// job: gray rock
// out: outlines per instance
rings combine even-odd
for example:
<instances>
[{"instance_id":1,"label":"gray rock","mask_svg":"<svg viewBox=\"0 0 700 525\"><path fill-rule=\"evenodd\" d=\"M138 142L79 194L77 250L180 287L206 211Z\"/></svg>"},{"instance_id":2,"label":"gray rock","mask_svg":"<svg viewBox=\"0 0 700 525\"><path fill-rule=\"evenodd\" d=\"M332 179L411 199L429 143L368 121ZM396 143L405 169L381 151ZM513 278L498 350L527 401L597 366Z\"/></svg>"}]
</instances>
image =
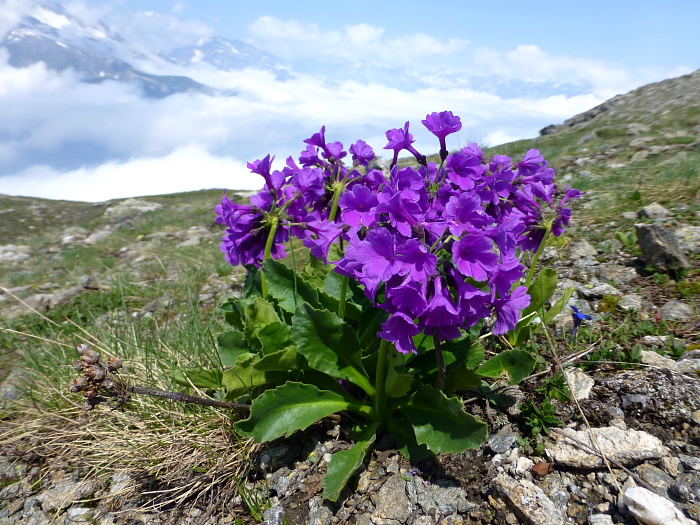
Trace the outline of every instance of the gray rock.
<instances>
[{"instance_id":1,"label":"gray rock","mask_svg":"<svg viewBox=\"0 0 700 525\"><path fill-rule=\"evenodd\" d=\"M26 476L28 468L27 464L21 461L10 460L6 457L2 456L0 459L0 482L15 481ZM14 485L9 485L3 489L3 494L5 489L12 487Z\"/></svg>"},{"instance_id":2,"label":"gray rock","mask_svg":"<svg viewBox=\"0 0 700 525\"><path fill-rule=\"evenodd\" d=\"M332 511L328 507L323 505L323 499L317 495L309 500L309 506L308 525L329 525L332 523L333 515Z\"/></svg>"},{"instance_id":3,"label":"gray rock","mask_svg":"<svg viewBox=\"0 0 700 525\"><path fill-rule=\"evenodd\" d=\"M644 304L642 296L638 294L624 294L618 303L617 307L625 311L633 310L640 311L644 310Z\"/></svg>"},{"instance_id":4,"label":"gray rock","mask_svg":"<svg viewBox=\"0 0 700 525\"><path fill-rule=\"evenodd\" d=\"M40 502L42 510L47 511L59 511L67 508L71 506L73 502L80 500L94 493L97 487L97 480L90 480L74 481L70 479L60 481L49 489L42 492L35 498Z\"/></svg>"},{"instance_id":5,"label":"gray rock","mask_svg":"<svg viewBox=\"0 0 700 525\"><path fill-rule=\"evenodd\" d=\"M662 470L648 463L645 463L635 468L635 473L639 475L643 480L654 488L657 493L662 494L666 494L671 486L674 482L674 479L668 474Z\"/></svg>"},{"instance_id":6,"label":"gray rock","mask_svg":"<svg viewBox=\"0 0 700 525\"><path fill-rule=\"evenodd\" d=\"M446 480L440 480L436 483L432 484L427 483L421 478L417 476L407 486L409 499L416 504L426 513L431 515L435 513L446 515L456 513L464 513L474 509L475 505L471 504L467 499L463 490L456 484Z\"/></svg>"},{"instance_id":7,"label":"gray rock","mask_svg":"<svg viewBox=\"0 0 700 525\"><path fill-rule=\"evenodd\" d=\"M490 436L488 440L489 447L495 454L502 454L509 450L516 442L519 436L516 432L513 432L508 426L507 428L502 429L497 433Z\"/></svg>"},{"instance_id":8,"label":"gray rock","mask_svg":"<svg viewBox=\"0 0 700 525\"><path fill-rule=\"evenodd\" d=\"M607 514L591 514L588 518L588 525L613 525L614 523L611 516Z\"/></svg>"},{"instance_id":9,"label":"gray rock","mask_svg":"<svg viewBox=\"0 0 700 525\"><path fill-rule=\"evenodd\" d=\"M614 287L608 284L601 284L591 287L588 285L579 288L578 291L580 295L587 299L599 299L604 297L608 295L616 295L621 297L622 293Z\"/></svg>"},{"instance_id":10,"label":"gray rock","mask_svg":"<svg viewBox=\"0 0 700 525\"><path fill-rule=\"evenodd\" d=\"M683 354L676 364L676 371L686 374L700 374L700 350L693 350Z\"/></svg>"},{"instance_id":11,"label":"gray rock","mask_svg":"<svg viewBox=\"0 0 700 525\"><path fill-rule=\"evenodd\" d=\"M694 316L693 310L684 302L676 300L670 300L660 308L660 312L663 318L671 320L691 320Z\"/></svg>"},{"instance_id":12,"label":"gray rock","mask_svg":"<svg viewBox=\"0 0 700 525\"><path fill-rule=\"evenodd\" d=\"M492 482L495 487L507 500L526 523L534 525L564 525L566 522L562 513L542 489L530 481L522 479L517 481L505 473L495 478Z\"/></svg>"},{"instance_id":13,"label":"gray rock","mask_svg":"<svg viewBox=\"0 0 700 525\"><path fill-rule=\"evenodd\" d=\"M275 471L293 460L297 455L299 451L298 446L294 446L291 441L278 441L267 446L260 454L260 468L267 472Z\"/></svg>"},{"instance_id":14,"label":"gray rock","mask_svg":"<svg viewBox=\"0 0 700 525\"><path fill-rule=\"evenodd\" d=\"M671 476L675 478L679 475L680 471L680 461L677 457L673 456L668 456L660 459L659 463L662 469Z\"/></svg>"},{"instance_id":15,"label":"gray rock","mask_svg":"<svg viewBox=\"0 0 700 525\"><path fill-rule=\"evenodd\" d=\"M406 493L406 482L400 475L396 474L390 477L382 486L373 499L375 506L375 510L372 515L372 521L379 525L383 524L390 525L396 522L402 523L406 522L413 512L414 509Z\"/></svg>"},{"instance_id":16,"label":"gray rock","mask_svg":"<svg viewBox=\"0 0 700 525\"><path fill-rule=\"evenodd\" d=\"M616 283L625 284L632 282L638 278L637 272L634 268L617 265L602 265L597 271L596 273L599 278L606 281L615 281Z\"/></svg>"},{"instance_id":17,"label":"gray rock","mask_svg":"<svg viewBox=\"0 0 700 525\"><path fill-rule=\"evenodd\" d=\"M633 135L641 134L650 132L651 128L648 125L640 123L631 123L626 125L628 134Z\"/></svg>"},{"instance_id":18,"label":"gray rock","mask_svg":"<svg viewBox=\"0 0 700 525\"><path fill-rule=\"evenodd\" d=\"M683 466L691 470L700 471L700 458L695 457L682 454L679 454L678 457L679 460Z\"/></svg>"},{"instance_id":19,"label":"gray rock","mask_svg":"<svg viewBox=\"0 0 700 525\"><path fill-rule=\"evenodd\" d=\"M103 241L113 234L113 230L105 229L101 230L95 232L91 234L83 241L85 245L91 246Z\"/></svg>"},{"instance_id":20,"label":"gray rock","mask_svg":"<svg viewBox=\"0 0 700 525\"><path fill-rule=\"evenodd\" d=\"M24 245L18 245L10 244L8 245L0 246L0 262L21 262L30 258L31 247Z\"/></svg>"},{"instance_id":21,"label":"gray rock","mask_svg":"<svg viewBox=\"0 0 700 525\"><path fill-rule=\"evenodd\" d=\"M695 254L700 253L700 226L694 226L684 225L674 231L682 249L688 253Z\"/></svg>"},{"instance_id":22,"label":"gray rock","mask_svg":"<svg viewBox=\"0 0 700 525\"><path fill-rule=\"evenodd\" d=\"M670 369L672 370L676 369L677 364L674 360L660 355L656 352L652 351L642 351L641 354L642 354L641 359L642 363L660 368Z\"/></svg>"},{"instance_id":23,"label":"gray rock","mask_svg":"<svg viewBox=\"0 0 700 525\"><path fill-rule=\"evenodd\" d=\"M646 160L650 153L649 150L643 149L634 153L630 160L632 163L641 161Z\"/></svg>"},{"instance_id":24,"label":"gray rock","mask_svg":"<svg viewBox=\"0 0 700 525\"><path fill-rule=\"evenodd\" d=\"M286 522L285 517L285 513L284 508L280 505L274 505L266 510L263 514L263 521L264 525L284 525Z\"/></svg>"},{"instance_id":25,"label":"gray rock","mask_svg":"<svg viewBox=\"0 0 700 525\"><path fill-rule=\"evenodd\" d=\"M653 219L660 218L665 218L669 217L673 214L661 205L655 202L642 208L638 213L638 217L643 218L649 218Z\"/></svg>"},{"instance_id":26,"label":"gray rock","mask_svg":"<svg viewBox=\"0 0 700 525\"><path fill-rule=\"evenodd\" d=\"M583 239L579 239L571 243L569 247L569 257L573 259L580 259L588 257L595 257L597 254L597 250L589 243Z\"/></svg>"},{"instance_id":27,"label":"gray rock","mask_svg":"<svg viewBox=\"0 0 700 525\"><path fill-rule=\"evenodd\" d=\"M670 454L659 439L643 431L625 430L613 427L592 428L595 439L594 443L588 430L575 431L571 429L565 429L552 433L554 440L546 448L547 453L556 463L579 468L599 468L605 465L601 457L579 446L575 441L567 439L563 434L570 436L595 450L600 446L608 458L616 461L626 466L635 464L648 459L657 459Z\"/></svg>"},{"instance_id":28,"label":"gray rock","mask_svg":"<svg viewBox=\"0 0 700 525\"><path fill-rule=\"evenodd\" d=\"M27 385L30 376L25 370L17 368L13 368L3 382L0 382L0 408L4 407L10 402L20 399L23 395L23 390ZM0 472L0 481L2 478L2 472Z\"/></svg>"},{"instance_id":29,"label":"gray rock","mask_svg":"<svg viewBox=\"0 0 700 525\"><path fill-rule=\"evenodd\" d=\"M132 219L148 212L158 210L164 206L158 203L145 201L138 199L128 199L110 207L105 210L105 219L116 220Z\"/></svg>"},{"instance_id":30,"label":"gray rock","mask_svg":"<svg viewBox=\"0 0 700 525\"><path fill-rule=\"evenodd\" d=\"M659 270L670 270L684 268L688 268L690 264L682 250L675 234L673 231L657 224L636 224L636 230L637 238L645 260L650 265Z\"/></svg>"}]
</instances>

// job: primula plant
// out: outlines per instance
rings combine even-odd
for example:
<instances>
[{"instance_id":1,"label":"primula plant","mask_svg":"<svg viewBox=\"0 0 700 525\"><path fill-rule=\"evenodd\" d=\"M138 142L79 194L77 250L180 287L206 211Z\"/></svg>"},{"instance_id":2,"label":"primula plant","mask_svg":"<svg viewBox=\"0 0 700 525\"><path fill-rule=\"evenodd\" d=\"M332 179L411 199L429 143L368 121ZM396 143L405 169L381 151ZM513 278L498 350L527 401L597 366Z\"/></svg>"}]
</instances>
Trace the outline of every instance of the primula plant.
<instances>
[{"instance_id":1,"label":"primula plant","mask_svg":"<svg viewBox=\"0 0 700 525\"><path fill-rule=\"evenodd\" d=\"M228 226L221 247L231 265L247 265L246 296L224 304L226 320L234 329L218 337L223 371L190 371L178 374L180 380L222 389L228 401L252 402L250 417L235 423L239 434L264 442L288 435L334 413L352 413L354 447L334 454L324 484L324 497L335 501L381 433L390 433L403 453L412 460L434 453L460 453L479 446L487 437L486 425L465 411L459 392L480 388L484 379L506 375L512 385L531 373L536 360L527 352L514 348L528 338L535 319L550 320L568 302L569 292L546 313L543 307L554 291L556 272L546 268L535 278L536 262L549 235L561 235L572 214L566 203L582 194L577 190L557 191L554 172L540 153L531 149L519 162L501 154L488 159L475 143L448 155L445 137L461 129L460 119L448 111L430 114L421 122L440 140L440 164L430 162L415 149L409 125L387 131L387 149L393 152L389 174L369 167L376 153L361 139L346 151L342 143L326 141L325 127L308 139L297 161L290 157L281 169L273 168L274 156L247 164L264 182L264 189L243 206L225 196L217 209L217 222ZM513 345L485 362L481 334L488 330ZM278 260L299 253L302 242L311 254L303 272ZM414 166L399 167L398 156L404 149L416 158Z\"/></svg>"}]
</instances>

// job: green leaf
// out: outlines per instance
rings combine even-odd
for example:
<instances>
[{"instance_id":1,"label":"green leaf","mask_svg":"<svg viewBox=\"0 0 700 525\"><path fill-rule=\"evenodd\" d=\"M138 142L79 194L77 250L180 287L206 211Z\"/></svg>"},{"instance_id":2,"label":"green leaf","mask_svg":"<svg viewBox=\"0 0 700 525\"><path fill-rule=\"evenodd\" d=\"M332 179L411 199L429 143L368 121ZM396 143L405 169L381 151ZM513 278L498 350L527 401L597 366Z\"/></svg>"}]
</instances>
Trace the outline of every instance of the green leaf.
<instances>
[{"instance_id":1,"label":"green leaf","mask_svg":"<svg viewBox=\"0 0 700 525\"><path fill-rule=\"evenodd\" d=\"M390 350L387 360L387 372L385 384L385 389L388 399L398 398L406 395L409 391L414 378L413 374L404 373L405 367L405 356L395 350Z\"/></svg>"},{"instance_id":2,"label":"green leaf","mask_svg":"<svg viewBox=\"0 0 700 525\"><path fill-rule=\"evenodd\" d=\"M358 440L353 447L347 450L336 452L328 465L327 472L323 485L323 497L331 501L337 501L344 487L352 476L363 464L367 454L376 438L377 425L372 423L364 433L364 437Z\"/></svg>"},{"instance_id":3,"label":"green leaf","mask_svg":"<svg viewBox=\"0 0 700 525\"><path fill-rule=\"evenodd\" d=\"M345 277L331 270L326 276L322 287L319 291L319 300L324 307L338 314L343 280ZM352 282L350 282L346 291L345 304L345 316L350 319L359 320L362 314L360 308L353 300L353 291Z\"/></svg>"},{"instance_id":4,"label":"green leaf","mask_svg":"<svg viewBox=\"0 0 700 525\"><path fill-rule=\"evenodd\" d=\"M409 399L406 405L400 408L413 425L417 442L426 445L433 452L459 454L470 448L478 448L487 438L487 425L464 411L462 402L458 397L447 398L442 392L428 385L421 385L418 389Z\"/></svg>"},{"instance_id":5,"label":"green leaf","mask_svg":"<svg viewBox=\"0 0 700 525\"><path fill-rule=\"evenodd\" d=\"M418 444L413 427L409 421L405 419L391 419L388 423L388 428L395 440L398 448L401 453L412 462L419 461L432 455L432 453L425 444Z\"/></svg>"},{"instance_id":6,"label":"green leaf","mask_svg":"<svg viewBox=\"0 0 700 525\"><path fill-rule=\"evenodd\" d=\"M331 414L351 408L352 404L343 397L333 392L321 390L313 386L300 383L289 382L272 390L267 391L253 401L249 418L236 423L235 427L243 437L252 437L258 441L269 441L285 435L290 435L297 430L303 430L318 420Z\"/></svg>"},{"instance_id":7,"label":"green leaf","mask_svg":"<svg viewBox=\"0 0 700 525\"><path fill-rule=\"evenodd\" d=\"M469 354L466 361L467 368L475 369L482 364L485 358L485 351L483 345L479 342L472 344Z\"/></svg>"},{"instance_id":8,"label":"green leaf","mask_svg":"<svg viewBox=\"0 0 700 525\"><path fill-rule=\"evenodd\" d=\"M283 349L293 343L291 335L291 327L285 323L281 322L273 322L261 329L257 334L258 339L260 340L263 346L263 353L266 354L273 353Z\"/></svg>"},{"instance_id":9,"label":"green leaf","mask_svg":"<svg viewBox=\"0 0 700 525\"><path fill-rule=\"evenodd\" d=\"M455 368L447 377L443 388L443 392L448 395L458 391L465 391L472 390L479 387L481 383L481 376L478 374L464 362Z\"/></svg>"},{"instance_id":10,"label":"green leaf","mask_svg":"<svg viewBox=\"0 0 700 525\"><path fill-rule=\"evenodd\" d=\"M270 324L276 322L281 322L272 304L261 297L255 297L253 301L244 308L245 322L245 333L248 339L248 344L254 344L260 340L256 337L258 332Z\"/></svg>"},{"instance_id":11,"label":"green leaf","mask_svg":"<svg viewBox=\"0 0 700 525\"><path fill-rule=\"evenodd\" d=\"M507 350L502 352L485 362L476 372L483 377L499 378L506 371L509 378L509 384L513 385L518 383L528 376L534 369L536 361L529 352L519 350Z\"/></svg>"},{"instance_id":12,"label":"green leaf","mask_svg":"<svg viewBox=\"0 0 700 525\"><path fill-rule=\"evenodd\" d=\"M236 363L235 367L223 371L222 384L227 391L227 399L235 399L246 393L251 393L266 385L278 383L285 381L285 372L272 372L258 369L256 366L262 359L258 354L248 353L240 356Z\"/></svg>"},{"instance_id":13,"label":"green leaf","mask_svg":"<svg viewBox=\"0 0 700 525\"><path fill-rule=\"evenodd\" d=\"M257 370L272 371L296 371L305 368L306 362L305 358L298 353L295 346L290 346L273 353L268 354L262 357L260 361L253 365Z\"/></svg>"},{"instance_id":14,"label":"green leaf","mask_svg":"<svg viewBox=\"0 0 700 525\"><path fill-rule=\"evenodd\" d=\"M297 346L297 351L305 357L311 367L334 377L351 381L357 385L370 395L374 394L374 388L362 364L362 353L354 330L330 311L318 310L306 303L298 308L292 320L292 337Z\"/></svg>"},{"instance_id":15,"label":"green leaf","mask_svg":"<svg viewBox=\"0 0 700 525\"><path fill-rule=\"evenodd\" d=\"M309 260L304 267L303 271L304 277L309 283L321 290L324 286L324 281L329 272L331 272L332 265L327 265L312 254L309 255Z\"/></svg>"},{"instance_id":16,"label":"green leaf","mask_svg":"<svg viewBox=\"0 0 700 525\"><path fill-rule=\"evenodd\" d=\"M562 310L568 303L575 290L575 287L567 287L565 291L563 296L545 313L544 319L544 323L549 323L555 316L559 314Z\"/></svg>"},{"instance_id":17,"label":"green leaf","mask_svg":"<svg viewBox=\"0 0 700 525\"><path fill-rule=\"evenodd\" d=\"M242 318L241 313L237 305L237 299L230 299L221 306L221 310L224 311L224 316L226 323L231 325L238 330L242 331L244 327Z\"/></svg>"},{"instance_id":18,"label":"green leaf","mask_svg":"<svg viewBox=\"0 0 700 525\"><path fill-rule=\"evenodd\" d=\"M211 370L185 370L175 369L173 373L173 381L177 384L187 387L193 385L201 389L219 389L222 385L222 377L223 371L217 369Z\"/></svg>"},{"instance_id":19,"label":"green leaf","mask_svg":"<svg viewBox=\"0 0 700 525\"><path fill-rule=\"evenodd\" d=\"M293 313L302 302L307 302L315 306L319 306L317 289L303 279L301 275L282 263L270 258L265 261L263 265L263 271L267 281L268 292L270 296L274 298L282 309L288 312Z\"/></svg>"},{"instance_id":20,"label":"green leaf","mask_svg":"<svg viewBox=\"0 0 700 525\"><path fill-rule=\"evenodd\" d=\"M540 272L536 279L532 282L528 290L531 300L530 305L522 312L522 317L527 317L530 313L541 310L546 303L551 297L555 291L558 280L558 275L555 269L549 268L543 268Z\"/></svg>"},{"instance_id":21,"label":"green leaf","mask_svg":"<svg viewBox=\"0 0 700 525\"><path fill-rule=\"evenodd\" d=\"M358 331L357 335L363 348L368 348L377 339L376 335L381 325L388 319L389 315L385 310L370 305L364 309L360 315L358 326Z\"/></svg>"},{"instance_id":22,"label":"green leaf","mask_svg":"<svg viewBox=\"0 0 700 525\"><path fill-rule=\"evenodd\" d=\"M244 333L236 330L232 330L221 334L217 337L219 355L221 362L224 367L233 367L240 356L245 353L249 353L251 349L248 344L246 337Z\"/></svg>"}]
</instances>

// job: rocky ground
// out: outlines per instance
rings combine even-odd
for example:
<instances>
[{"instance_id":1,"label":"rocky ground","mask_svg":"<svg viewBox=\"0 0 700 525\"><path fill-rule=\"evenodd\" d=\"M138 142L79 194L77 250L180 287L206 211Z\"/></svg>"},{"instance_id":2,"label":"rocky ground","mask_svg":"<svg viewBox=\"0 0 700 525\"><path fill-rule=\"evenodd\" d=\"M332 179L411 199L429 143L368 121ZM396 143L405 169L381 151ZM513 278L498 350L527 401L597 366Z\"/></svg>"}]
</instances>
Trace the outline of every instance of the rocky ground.
<instances>
[{"instance_id":1,"label":"rocky ground","mask_svg":"<svg viewBox=\"0 0 700 525\"><path fill-rule=\"evenodd\" d=\"M23 363L22 347L7 335L0 345L0 495L0 524L226 524L230 523L406 525L419 524L580 524L641 523L677 525L700 521L700 193L681 193L697 186L692 166L700 132L700 75L648 86L546 131L542 147L562 178L590 191L574 214L573 228L546 251L543 262L560 274L559 293L569 286L576 290L569 304L595 319L582 325L575 344L571 344L572 311L557 316L552 330L557 356L540 334L531 349L543 356L536 375L511 388L497 383L491 395L465 399L468 409L489 424L490 439L480 449L411 464L396 451L390 439L384 437L361 476L352 482L338 503L324 502L319 494L330 455L349 446L342 424L329 419L296 436L245 452L252 457L243 483L234 468L213 479L191 462L182 442L153 434L183 472L183 478L131 465L126 457L96 460L87 451L96 438L84 428L99 423L146 434L150 423L136 411L83 415L77 408L67 415L36 404L26 391L27 370L12 365ZM181 195L106 203L55 213L51 201L8 200L12 205L0 211L0 271L0 313L4 326L30 333L39 313L60 321L62 314L110 333L152 321L184 319L182 289L189 288L196 308L212 312L226 297L240 292L241 272L217 267L220 227L211 220L216 197L192 205ZM657 168L687 175L686 185L630 181L627 174L656 173ZM224 464L231 442L230 421L224 420L209 452ZM560 363L566 367L572 397L554 395L565 386L557 376ZM617 191L626 198L623 212L607 196ZM61 322L57 337L66 338L75 327ZM180 478L197 489L182 492ZM94 312L95 318L80 317L80 308ZM559 144L562 155L552 154L552 144ZM77 406L60 387L66 403ZM538 421L545 433L532 432Z\"/></svg>"}]
</instances>

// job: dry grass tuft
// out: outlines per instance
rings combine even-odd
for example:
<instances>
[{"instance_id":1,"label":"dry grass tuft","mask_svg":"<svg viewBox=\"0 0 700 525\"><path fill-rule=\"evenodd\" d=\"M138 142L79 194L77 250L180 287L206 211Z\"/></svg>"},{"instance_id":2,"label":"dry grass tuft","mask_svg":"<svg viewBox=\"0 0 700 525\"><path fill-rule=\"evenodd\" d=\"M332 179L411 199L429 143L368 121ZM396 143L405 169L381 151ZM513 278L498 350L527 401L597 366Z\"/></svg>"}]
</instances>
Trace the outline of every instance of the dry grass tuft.
<instances>
[{"instance_id":1,"label":"dry grass tuft","mask_svg":"<svg viewBox=\"0 0 700 525\"><path fill-rule=\"evenodd\" d=\"M259 445L238 439L232 429L229 414L209 409L206 418L199 412L187 413L169 409L112 411L104 407L89 413L77 406L55 411L43 411L36 405L16 406L0 423L1 453L49 466L52 459L58 459L63 467L71 470L78 469L85 474L84 478L110 480L115 473L128 474L133 481L117 492L114 486L101 497L112 511L119 513L122 502L138 502L138 509L130 505L129 512L166 510L171 508L186 509L196 506L215 512L225 506L236 493L238 485L250 467L250 458L255 456ZM47 475L49 469L44 467L42 475Z\"/></svg>"}]
</instances>

